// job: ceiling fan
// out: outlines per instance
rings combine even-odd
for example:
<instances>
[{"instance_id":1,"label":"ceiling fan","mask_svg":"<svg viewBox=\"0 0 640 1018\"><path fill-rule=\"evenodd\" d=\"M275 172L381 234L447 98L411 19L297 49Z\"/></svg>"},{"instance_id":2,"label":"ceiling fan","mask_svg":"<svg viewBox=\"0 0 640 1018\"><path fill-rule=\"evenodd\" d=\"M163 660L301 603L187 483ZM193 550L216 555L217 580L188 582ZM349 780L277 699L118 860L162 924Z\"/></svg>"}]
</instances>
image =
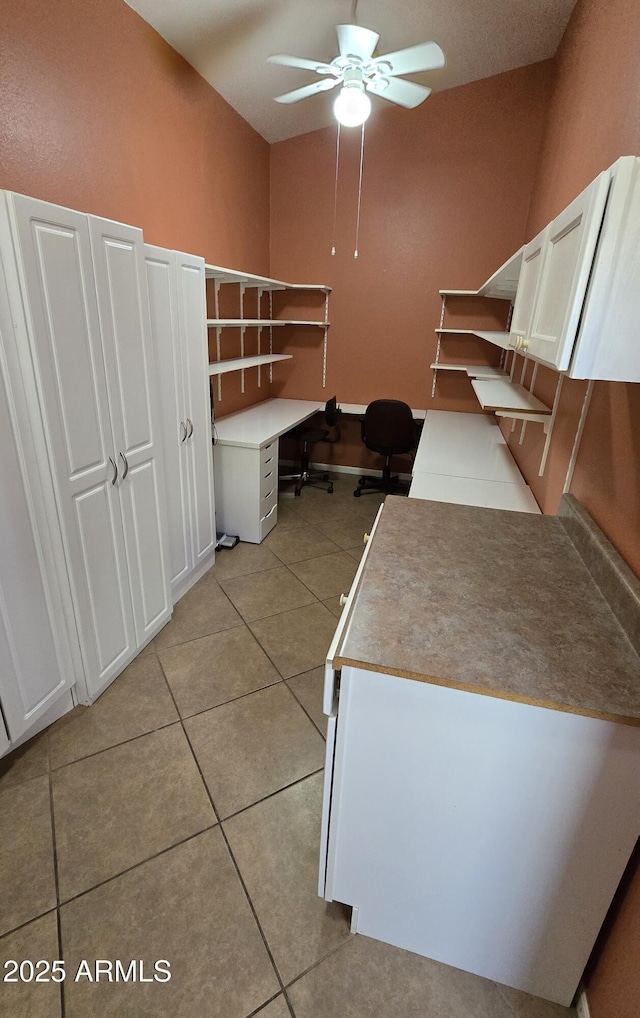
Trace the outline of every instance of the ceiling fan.
<instances>
[{"instance_id":1,"label":"ceiling fan","mask_svg":"<svg viewBox=\"0 0 640 1018\"><path fill-rule=\"evenodd\" d=\"M372 56L380 37L376 32L354 24L336 26L340 54L328 63L282 54L273 55L267 58L271 63L313 71L320 76L319 80L276 97L277 102L287 104L294 103L317 93L343 85L333 106L336 117L343 126L358 126L364 123L371 109L371 103L366 91L406 108L415 108L429 96L432 89L397 76L442 68L445 64L445 56L439 45L432 41L416 45L388 54L377 57Z\"/></svg>"}]
</instances>

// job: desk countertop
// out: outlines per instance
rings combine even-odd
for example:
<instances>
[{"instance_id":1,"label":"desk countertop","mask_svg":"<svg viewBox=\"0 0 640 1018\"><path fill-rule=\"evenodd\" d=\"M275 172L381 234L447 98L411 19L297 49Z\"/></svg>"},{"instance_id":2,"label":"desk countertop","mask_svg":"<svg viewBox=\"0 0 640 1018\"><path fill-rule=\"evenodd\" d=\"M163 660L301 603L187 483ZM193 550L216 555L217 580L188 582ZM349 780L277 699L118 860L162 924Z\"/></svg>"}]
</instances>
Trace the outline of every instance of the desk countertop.
<instances>
[{"instance_id":1,"label":"desk countertop","mask_svg":"<svg viewBox=\"0 0 640 1018\"><path fill-rule=\"evenodd\" d=\"M324 409L325 404L313 401L273 398L230 415L215 423L216 443L233 446L258 449L264 444L276 439L320 410Z\"/></svg>"},{"instance_id":2,"label":"desk countertop","mask_svg":"<svg viewBox=\"0 0 640 1018\"><path fill-rule=\"evenodd\" d=\"M579 504L569 523L563 516L541 516L389 496L386 501L333 662L335 668L346 663L409 678L589 716L640 726L640 658L601 591L604 568L587 569L583 540L571 531L589 525L599 535L590 542L606 546L606 564L619 558ZM627 632L636 638L640 613L640 585L619 559L623 579Z\"/></svg>"}]
</instances>

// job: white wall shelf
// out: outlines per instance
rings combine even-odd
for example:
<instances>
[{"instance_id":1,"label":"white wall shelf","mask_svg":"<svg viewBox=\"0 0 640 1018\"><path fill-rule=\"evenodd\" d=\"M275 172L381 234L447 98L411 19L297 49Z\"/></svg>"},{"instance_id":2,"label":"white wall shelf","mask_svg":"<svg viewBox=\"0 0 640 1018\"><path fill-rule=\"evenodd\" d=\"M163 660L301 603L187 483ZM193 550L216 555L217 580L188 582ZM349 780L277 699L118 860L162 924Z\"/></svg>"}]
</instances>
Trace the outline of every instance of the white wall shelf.
<instances>
[{"instance_id":1,"label":"white wall shelf","mask_svg":"<svg viewBox=\"0 0 640 1018\"><path fill-rule=\"evenodd\" d=\"M321 292L327 294L331 292L331 287L321 284L297 284L260 276L214 265L205 264L205 277L214 279L220 283L231 283L242 284L247 287L256 287L266 291L287 290L312 291Z\"/></svg>"},{"instance_id":2,"label":"white wall shelf","mask_svg":"<svg viewBox=\"0 0 640 1018\"><path fill-rule=\"evenodd\" d=\"M234 319L207 319L207 326L211 328L236 327L240 328L245 327L260 327L283 326L291 325L296 326L313 326L323 328L329 325L329 322L314 320L250 319L243 318L238 318Z\"/></svg>"},{"instance_id":3,"label":"white wall shelf","mask_svg":"<svg viewBox=\"0 0 640 1018\"><path fill-rule=\"evenodd\" d=\"M510 412L522 414L551 415L552 411L528 390L523 386L505 379L484 380L472 379L471 383L483 410L500 411L507 416Z\"/></svg>"},{"instance_id":4,"label":"white wall shelf","mask_svg":"<svg viewBox=\"0 0 640 1018\"><path fill-rule=\"evenodd\" d=\"M430 366L433 370L456 371L465 372L469 377L485 379L503 378L507 377L506 372L499 367L484 365L473 365L461 363L453 363L433 362Z\"/></svg>"},{"instance_id":5,"label":"white wall shelf","mask_svg":"<svg viewBox=\"0 0 640 1018\"><path fill-rule=\"evenodd\" d=\"M217 376L217 400L222 401L222 374L237 370L241 370L241 393L245 392L244 368L258 367L257 385L261 386L261 366L269 364L269 381L273 381L272 364L279 360L288 359L293 355L273 354L273 328L285 326L323 329L322 386L326 386L329 319L329 295L332 288L322 284L292 283L208 264L204 266L206 278L213 280L213 318L207 318L207 328L216 330L216 363L210 363L209 374ZM321 320L274 319L273 304L273 291L295 291L310 291L324 294L324 313ZM239 289L239 318L220 318L219 288L224 284L235 284ZM221 331L226 328L239 329L240 358L221 361ZM257 314L263 313L262 296L268 293L268 309L266 318L247 318L244 314L244 298L247 287L257 290ZM257 356L245 357L245 333L248 328L257 328ZM268 354L262 354L261 348L263 329L268 329Z\"/></svg>"},{"instance_id":6,"label":"white wall shelf","mask_svg":"<svg viewBox=\"0 0 640 1018\"><path fill-rule=\"evenodd\" d=\"M482 339L505 350L510 349L509 338L510 334L508 332L496 331L485 331L474 329L448 329L438 328L434 330L438 335L470 335L477 336ZM440 361L436 367L441 368Z\"/></svg>"},{"instance_id":7,"label":"white wall shelf","mask_svg":"<svg viewBox=\"0 0 640 1018\"><path fill-rule=\"evenodd\" d=\"M293 355L283 354L267 354L236 358L209 363L209 376L215 376L234 371L247 369L253 367L269 364L287 359L292 359Z\"/></svg>"}]
</instances>

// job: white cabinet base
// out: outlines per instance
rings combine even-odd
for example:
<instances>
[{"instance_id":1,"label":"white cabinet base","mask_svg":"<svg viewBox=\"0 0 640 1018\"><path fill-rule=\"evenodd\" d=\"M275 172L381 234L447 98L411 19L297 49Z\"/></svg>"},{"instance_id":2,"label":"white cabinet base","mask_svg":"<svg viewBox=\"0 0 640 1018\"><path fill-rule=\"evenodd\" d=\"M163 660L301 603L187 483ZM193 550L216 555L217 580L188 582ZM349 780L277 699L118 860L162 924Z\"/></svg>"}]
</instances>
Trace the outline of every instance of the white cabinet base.
<instances>
[{"instance_id":1,"label":"white cabinet base","mask_svg":"<svg viewBox=\"0 0 640 1018\"><path fill-rule=\"evenodd\" d=\"M357 932L564 1005L570 1005L589 955L640 830L640 729L345 666L342 670L330 808L325 896L358 908Z\"/></svg>"}]
</instances>

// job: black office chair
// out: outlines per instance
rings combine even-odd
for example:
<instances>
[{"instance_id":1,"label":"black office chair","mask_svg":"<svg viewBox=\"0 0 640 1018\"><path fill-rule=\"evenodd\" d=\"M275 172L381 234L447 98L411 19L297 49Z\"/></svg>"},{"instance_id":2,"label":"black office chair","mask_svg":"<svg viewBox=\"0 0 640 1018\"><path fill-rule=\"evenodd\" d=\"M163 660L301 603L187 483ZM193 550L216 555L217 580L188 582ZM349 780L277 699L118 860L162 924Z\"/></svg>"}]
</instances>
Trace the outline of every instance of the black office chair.
<instances>
[{"instance_id":1,"label":"black office chair","mask_svg":"<svg viewBox=\"0 0 640 1018\"><path fill-rule=\"evenodd\" d=\"M417 430L410 407L406 403L395 400L377 400L368 405L361 426L361 438L366 447L372 451L382 454L385 458L382 476L362 476L354 493L354 497L360 497L363 492L371 491L398 494L407 494L410 486L405 482L400 481L398 475L391 476L390 462L392 455L410 452L417 447Z\"/></svg>"},{"instance_id":2,"label":"black office chair","mask_svg":"<svg viewBox=\"0 0 640 1018\"><path fill-rule=\"evenodd\" d=\"M340 419L341 411L337 406L337 400L335 396L326 403L324 413L326 428L311 428L302 424L292 430L287 434L302 443L302 450L299 472L289 475L282 475L278 480L285 481L296 481L295 495L299 496L303 487L307 485L325 487L328 493L333 493L333 483L329 481L329 476L327 472L309 470L309 449L318 442L337 443L340 439Z\"/></svg>"}]
</instances>

